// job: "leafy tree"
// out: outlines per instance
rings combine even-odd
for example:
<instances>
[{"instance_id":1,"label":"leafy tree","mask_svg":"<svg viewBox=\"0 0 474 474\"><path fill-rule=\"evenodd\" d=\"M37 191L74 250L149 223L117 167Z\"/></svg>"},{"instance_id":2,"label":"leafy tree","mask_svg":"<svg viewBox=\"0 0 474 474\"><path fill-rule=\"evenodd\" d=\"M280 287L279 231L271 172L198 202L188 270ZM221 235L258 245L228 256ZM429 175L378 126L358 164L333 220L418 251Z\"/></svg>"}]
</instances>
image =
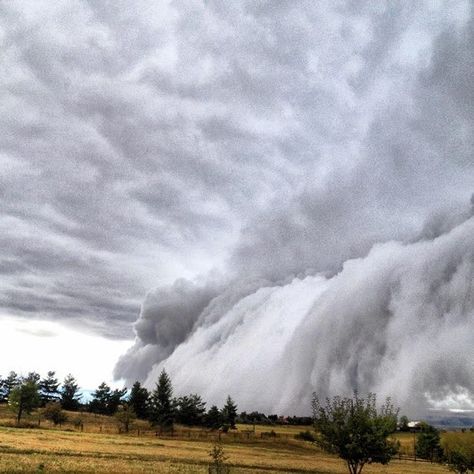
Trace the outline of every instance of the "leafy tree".
<instances>
[{"instance_id":1,"label":"leafy tree","mask_svg":"<svg viewBox=\"0 0 474 474\"><path fill-rule=\"evenodd\" d=\"M194 426L202 425L204 420L205 408L206 403L202 401L201 397L196 394L191 394L189 395L178 398L175 403L176 409L175 418L177 422L185 425Z\"/></svg>"},{"instance_id":2,"label":"leafy tree","mask_svg":"<svg viewBox=\"0 0 474 474\"><path fill-rule=\"evenodd\" d=\"M11 371L8 376L4 379L2 381L2 400L0 400L4 402L8 401L9 396L14 387L18 386L21 382L20 378L19 377L16 372L12 371Z\"/></svg>"},{"instance_id":3,"label":"leafy tree","mask_svg":"<svg viewBox=\"0 0 474 474\"><path fill-rule=\"evenodd\" d=\"M59 382L55 375L55 371L49 371L46 377L40 380L39 384L41 401L44 405L50 402L58 401L60 397L59 388Z\"/></svg>"},{"instance_id":4,"label":"leafy tree","mask_svg":"<svg viewBox=\"0 0 474 474\"><path fill-rule=\"evenodd\" d=\"M155 389L152 394L151 399L150 421L153 426L159 426L161 430L167 430L172 429L174 420L174 407L172 398L173 390L171 380L164 368L160 375Z\"/></svg>"},{"instance_id":5,"label":"leafy tree","mask_svg":"<svg viewBox=\"0 0 474 474\"><path fill-rule=\"evenodd\" d=\"M398 412L388 399L378 412L376 405L376 395L369 393L366 399L360 398L357 394L352 398L335 397L331 400L327 399L324 407L315 394L312 402L314 423L316 431L316 441L323 449L336 454L346 462L350 474L360 474L365 464L374 462L383 464L387 464L396 453L398 449L397 443L387 438L396 430Z\"/></svg>"},{"instance_id":6,"label":"leafy tree","mask_svg":"<svg viewBox=\"0 0 474 474\"><path fill-rule=\"evenodd\" d=\"M121 429L123 428L124 432L128 433L134 422L136 418L136 415L132 407L129 404L125 403L120 405L117 410L114 416L118 423Z\"/></svg>"},{"instance_id":7,"label":"leafy tree","mask_svg":"<svg viewBox=\"0 0 474 474\"><path fill-rule=\"evenodd\" d=\"M222 410L222 422L227 425L231 428L235 428L235 424L237 416L237 406L229 395L224 406Z\"/></svg>"},{"instance_id":8,"label":"leafy tree","mask_svg":"<svg viewBox=\"0 0 474 474\"><path fill-rule=\"evenodd\" d=\"M136 381L132 387L128 403L133 410L137 417L141 419L146 419L149 414L149 399L150 395L147 389L141 386L140 382Z\"/></svg>"},{"instance_id":9,"label":"leafy tree","mask_svg":"<svg viewBox=\"0 0 474 474\"><path fill-rule=\"evenodd\" d=\"M429 459L431 461L438 461L442 459L443 453L440 443L440 434L438 430L434 427L424 422L421 426L421 432L417 435L416 446L416 455L421 458L425 459Z\"/></svg>"},{"instance_id":10,"label":"leafy tree","mask_svg":"<svg viewBox=\"0 0 474 474\"><path fill-rule=\"evenodd\" d=\"M66 413L62 409L61 405L57 400L52 402L48 402L45 407L43 411L43 415L45 419L52 421L56 425L60 425L67 421L67 417Z\"/></svg>"},{"instance_id":11,"label":"leafy tree","mask_svg":"<svg viewBox=\"0 0 474 474\"><path fill-rule=\"evenodd\" d=\"M22 382L13 388L10 392L8 401L9 405L16 415L17 417L17 424L19 424L24 413L30 414L32 410L39 406L40 401L37 384L30 380L26 379Z\"/></svg>"},{"instance_id":12,"label":"leafy tree","mask_svg":"<svg viewBox=\"0 0 474 474\"><path fill-rule=\"evenodd\" d=\"M400 418L399 427L400 431L405 431L403 432L409 431L409 425L408 427L409 420L407 416L401 416Z\"/></svg>"},{"instance_id":13,"label":"leafy tree","mask_svg":"<svg viewBox=\"0 0 474 474\"><path fill-rule=\"evenodd\" d=\"M472 433L466 434L451 432L443 435L442 446L449 469L459 474L466 474L469 472L474 472L474 437Z\"/></svg>"},{"instance_id":14,"label":"leafy tree","mask_svg":"<svg viewBox=\"0 0 474 474\"><path fill-rule=\"evenodd\" d=\"M60 391L60 402L64 410L69 410L74 411L79 409L81 396L79 393L79 387L75 378L69 373L64 379L62 387Z\"/></svg>"},{"instance_id":15,"label":"leafy tree","mask_svg":"<svg viewBox=\"0 0 474 474\"><path fill-rule=\"evenodd\" d=\"M469 471L474 472L474 460L471 453L470 455L466 450L458 449L452 449L447 457L447 463L450 469L451 470L459 474L467 474Z\"/></svg>"},{"instance_id":16,"label":"leafy tree","mask_svg":"<svg viewBox=\"0 0 474 474\"><path fill-rule=\"evenodd\" d=\"M212 429L217 429L221 426L222 422L222 420L221 413L216 405L213 405L209 410L206 415L205 418L205 426Z\"/></svg>"}]
</instances>

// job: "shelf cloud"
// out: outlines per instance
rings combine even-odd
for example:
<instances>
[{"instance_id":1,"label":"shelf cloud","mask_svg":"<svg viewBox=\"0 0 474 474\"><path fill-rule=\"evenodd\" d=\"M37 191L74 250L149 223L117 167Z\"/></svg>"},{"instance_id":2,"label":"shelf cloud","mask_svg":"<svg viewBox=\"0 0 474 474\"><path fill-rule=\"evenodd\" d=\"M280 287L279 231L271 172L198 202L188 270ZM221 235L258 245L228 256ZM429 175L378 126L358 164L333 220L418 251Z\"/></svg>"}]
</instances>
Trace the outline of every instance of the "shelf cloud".
<instances>
[{"instance_id":1,"label":"shelf cloud","mask_svg":"<svg viewBox=\"0 0 474 474\"><path fill-rule=\"evenodd\" d=\"M293 402L305 407L312 389L322 394L370 388L420 407L463 393L459 400L472 400L469 335L473 330L472 276L474 164L473 11L469 0L377 2L237 1L224 6L219 2L121 0L108 5L96 0L59 1L12 1L0 4L0 38L4 73L0 74L0 310L16 318L50 320L108 338L130 340L130 349L118 360L114 375L130 382L139 379L151 386L162 366L171 372L177 391L199 391L217 402L231 392L242 406L249 405L259 379L264 386L260 409L289 410Z\"/></svg>"}]
</instances>

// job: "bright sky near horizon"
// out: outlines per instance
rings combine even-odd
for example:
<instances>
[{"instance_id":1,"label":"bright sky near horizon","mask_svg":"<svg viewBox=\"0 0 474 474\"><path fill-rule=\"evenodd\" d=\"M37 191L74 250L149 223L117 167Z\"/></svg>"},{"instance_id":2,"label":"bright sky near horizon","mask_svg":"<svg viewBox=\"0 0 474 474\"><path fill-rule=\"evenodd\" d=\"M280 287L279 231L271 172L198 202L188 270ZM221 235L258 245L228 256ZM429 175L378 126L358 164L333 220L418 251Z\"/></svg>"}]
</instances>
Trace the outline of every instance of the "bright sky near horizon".
<instances>
[{"instance_id":1,"label":"bright sky near horizon","mask_svg":"<svg viewBox=\"0 0 474 474\"><path fill-rule=\"evenodd\" d=\"M114 387L122 387L124 382L112 380L112 374L113 368L119 356L124 353L130 345L130 341L105 339L99 336L85 333L68 328L58 322L42 321L29 321L25 319L1 315L0 374L4 377L12 369L22 376L34 370L44 377L49 370L54 370L58 379L62 381L65 375L71 373L77 380L81 388L85 390L93 390L103 381Z\"/></svg>"}]
</instances>

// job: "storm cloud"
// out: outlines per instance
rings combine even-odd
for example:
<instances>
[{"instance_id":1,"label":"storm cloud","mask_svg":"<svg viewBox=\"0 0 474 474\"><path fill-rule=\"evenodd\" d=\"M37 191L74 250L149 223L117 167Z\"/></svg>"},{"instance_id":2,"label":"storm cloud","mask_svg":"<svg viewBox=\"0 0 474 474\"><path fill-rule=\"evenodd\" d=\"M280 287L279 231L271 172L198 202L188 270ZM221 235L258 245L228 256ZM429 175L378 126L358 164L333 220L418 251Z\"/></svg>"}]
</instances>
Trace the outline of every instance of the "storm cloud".
<instances>
[{"instance_id":1,"label":"storm cloud","mask_svg":"<svg viewBox=\"0 0 474 474\"><path fill-rule=\"evenodd\" d=\"M202 321L187 339L150 371L145 382L152 387L165 367L181 392L196 390L213 403L222 403L224 394L232 393L244 409L274 410L279 413L307 413L311 395L315 390L321 397L337 394L351 395L354 390L362 391L373 390L381 396L390 396L413 416L426 410L430 403L448 409L452 406L442 405L446 398L459 399L457 409L473 409L474 378L472 334L474 311L474 217L436 239L404 245L396 241L375 245L366 257L346 261L341 271L330 279L320 275L296 278L285 284L261 288L238 300L231 308L215 303L211 311L217 317L210 323Z\"/></svg>"},{"instance_id":2,"label":"storm cloud","mask_svg":"<svg viewBox=\"0 0 474 474\"><path fill-rule=\"evenodd\" d=\"M415 370L435 365L435 359L420 355L398 386L375 380L377 371L406 352L391 350L388 327L405 320L407 332L422 318L428 327L420 331L419 348L446 317L450 290L468 303L458 316L472 329L472 289L462 277L472 265L472 213L470 201L474 188L473 13L470 1L382 2L239 1L224 5L220 2L162 1L4 1L0 6L0 38L2 49L0 136L0 307L6 313L27 318L51 319L108 337L136 340L116 366L116 375L131 381L139 379L151 384L163 365L175 376L178 390L200 390L214 400L230 391L250 404L252 389L238 392L238 378L227 378L221 393L203 377L193 381L178 367L183 356L198 360L226 346L229 350L216 361L206 359L209 369L224 374L237 358L233 322L247 312L239 331L256 331L261 337L262 364L252 376L252 382L268 372L269 392L261 408L287 409L292 402L304 403L312 387L324 391L375 388L384 393L402 386L401 400L412 390ZM419 296L420 314L402 304L409 296L400 286L409 278L407 264L421 287L436 285L438 274L419 270L446 241L463 241L463 255L447 250L439 260L457 275L446 294L432 289ZM410 399L417 405L443 398L436 390L473 390L465 381L467 360L460 355L460 362L447 362ZM293 391L276 396L270 383L289 375L277 362L283 357L296 368ZM366 305L351 316L347 311L359 280L376 281L381 293L365 287ZM447 354L454 346L467 349L454 321L452 330L439 330L439 346ZM252 351L241 333L239 368L250 367ZM374 324L383 334L373 343L355 329ZM335 354L325 379L318 375L332 350ZM308 338L331 341L316 353ZM282 336L265 349L266 332ZM422 315L431 304L436 310L431 320ZM336 332L328 329L343 320L347 326ZM337 304L327 302L341 288ZM348 270L356 265L359 277ZM351 345L344 337L353 332Z\"/></svg>"}]
</instances>

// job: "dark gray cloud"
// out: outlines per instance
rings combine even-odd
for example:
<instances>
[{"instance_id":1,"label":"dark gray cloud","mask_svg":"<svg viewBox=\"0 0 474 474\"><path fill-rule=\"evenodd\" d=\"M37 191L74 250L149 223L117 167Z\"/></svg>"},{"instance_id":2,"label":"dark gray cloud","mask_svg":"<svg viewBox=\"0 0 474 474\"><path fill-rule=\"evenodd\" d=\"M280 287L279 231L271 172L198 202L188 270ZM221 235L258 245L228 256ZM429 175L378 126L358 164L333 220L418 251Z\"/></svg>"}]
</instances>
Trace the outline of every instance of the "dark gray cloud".
<instances>
[{"instance_id":1,"label":"dark gray cloud","mask_svg":"<svg viewBox=\"0 0 474 474\"><path fill-rule=\"evenodd\" d=\"M163 367L170 373L179 393L197 390L211 403L222 403L228 391L238 400L242 409L274 410L280 413L308 413L313 390L323 397L338 394L350 395L353 390L376 392L381 397L390 396L411 416L419 416L431 405L444 408L473 409L474 377L472 335L474 320L474 218L470 218L436 239L407 244L388 242L374 246L366 257L346 261L338 274L330 278L319 275L296 278L280 285L261 285L258 289L238 296L229 306L215 298L205 311L212 319L202 318L189 336L147 373L146 385L153 386ZM165 311L155 308L154 314L147 306L141 315L149 321L152 314L166 316ZM141 351L151 351L151 345L141 346L130 355L136 364ZM238 291L238 285L232 285L228 291ZM125 355L118 371L129 358ZM138 366L146 367L147 359ZM159 342L154 349L158 354Z\"/></svg>"},{"instance_id":2,"label":"dark gray cloud","mask_svg":"<svg viewBox=\"0 0 474 474\"><path fill-rule=\"evenodd\" d=\"M473 143L473 23L471 5L467 0L432 2L346 2L239 1L224 5L220 2L156 2L120 0L112 4L91 0L49 2L34 0L0 4L0 40L3 52L0 79L0 308L8 314L59 320L110 337L132 338L135 319L136 343L117 365L117 376L150 380L156 368L198 332L213 326L253 294L257 308L268 293L322 273L327 279L339 273L349 259L365 257L376 244L393 240L414 244L447 234L468 219L474 180ZM225 334L213 334L213 347L226 340ZM316 290L301 283L301 292Z\"/></svg>"}]
</instances>

